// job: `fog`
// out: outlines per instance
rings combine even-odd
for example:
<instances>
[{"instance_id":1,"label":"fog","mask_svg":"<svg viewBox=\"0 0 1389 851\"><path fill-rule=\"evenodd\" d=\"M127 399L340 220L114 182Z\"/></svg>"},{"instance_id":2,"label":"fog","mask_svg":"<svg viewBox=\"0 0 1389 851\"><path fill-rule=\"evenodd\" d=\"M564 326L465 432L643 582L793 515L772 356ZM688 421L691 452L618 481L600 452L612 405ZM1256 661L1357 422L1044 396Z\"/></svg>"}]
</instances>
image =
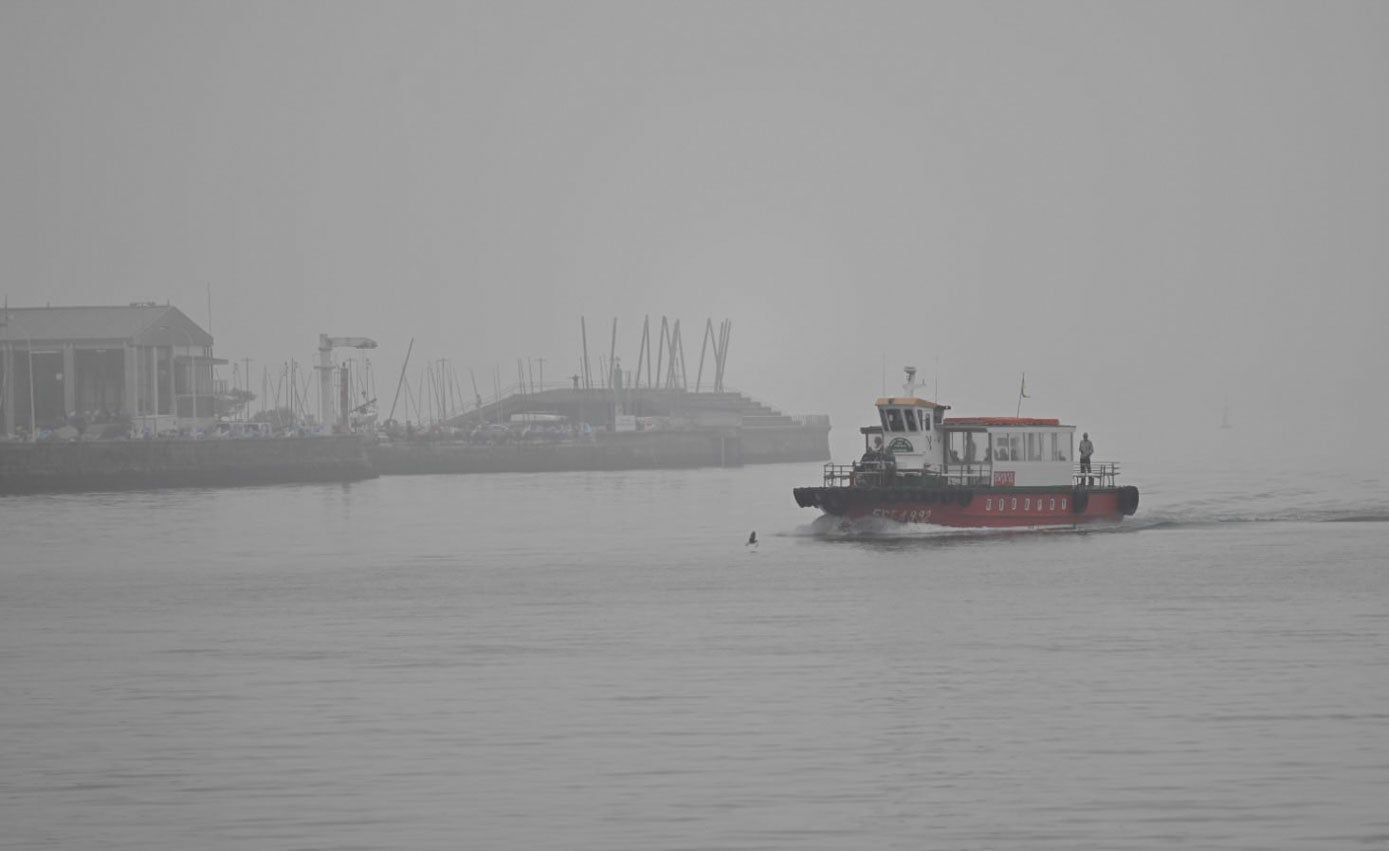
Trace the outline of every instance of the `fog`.
<instances>
[{"instance_id":1,"label":"fog","mask_svg":"<svg viewBox=\"0 0 1389 851\"><path fill-rule=\"evenodd\" d=\"M319 333L374 337L378 384L389 391L412 337L417 357L514 377L516 358L546 359L547 380L579 371L583 315L595 364L617 317L623 365L634 367L643 316L679 318L692 382L705 319L733 321L726 383L789 413L829 413L835 456L853 451L873 400L911 363L956 414L1013 414L1026 371L1025 415L1055 416L1091 432L1104 455L1158 460L1176 455L1389 459L1384 436L1389 264L1389 7L1381 3L922 4L816 3L7 3L0 5L0 254L10 306L171 302L213 332L219 357L250 360L254 389L264 367L311 359Z\"/></svg>"}]
</instances>

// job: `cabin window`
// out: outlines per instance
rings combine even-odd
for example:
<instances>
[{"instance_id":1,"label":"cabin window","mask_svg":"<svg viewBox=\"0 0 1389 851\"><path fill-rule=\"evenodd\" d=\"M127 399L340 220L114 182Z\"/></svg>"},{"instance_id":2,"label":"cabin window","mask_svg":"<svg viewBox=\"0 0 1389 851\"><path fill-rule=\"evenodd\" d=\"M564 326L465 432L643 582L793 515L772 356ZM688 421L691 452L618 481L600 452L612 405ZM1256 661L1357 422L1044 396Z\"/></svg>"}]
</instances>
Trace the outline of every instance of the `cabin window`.
<instances>
[{"instance_id":1,"label":"cabin window","mask_svg":"<svg viewBox=\"0 0 1389 851\"><path fill-rule=\"evenodd\" d=\"M1053 457L1055 461L1064 462L1068 460L1068 442L1065 438L1064 433L1053 433L1052 437Z\"/></svg>"},{"instance_id":2,"label":"cabin window","mask_svg":"<svg viewBox=\"0 0 1389 851\"><path fill-rule=\"evenodd\" d=\"M892 408L886 410L886 421L885 426L888 431L893 432L902 432L904 429L900 409Z\"/></svg>"},{"instance_id":3,"label":"cabin window","mask_svg":"<svg viewBox=\"0 0 1389 851\"><path fill-rule=\"evenodd\" d=\"M908 431L915 432L919 430L919 423L918 412L912 409L906 409L903 411Z\"/></svg>"},{"instance_id":4,"label":"cabin window","mask_svg":"<svg viewBox=\"0 0 1389 851\"><path fill-rule=\"evenodd\" d=\"M1028 460L1040 462L1046 460L1044 452L1044 441L1045 435L1041 433L1031 433L1027 435L1028 453Z\"/></svg>"},{"instance_id":5,"label":"cabin window","mask_svg":"<svg viewBox=\"0 0 1389 851\"><path fill-rule=\"evenodd\" d=\"M968 437L968 433L962 432L949 432L947 440L948 444L948 452L949 462L953 464L961 464L965 463L967 452L966 441Z\"/></svg>"},{"instance_id":6,"label":"cabin window","mask_svg":"<svg viewBox=\"0 0 1389 851\"><path fill-rule=\"evenodd\" d=\"M994 449L994 458L998 461L1007 461L1011 460L1011 454L1009 448L1009 438L1005 435L997 435L993 437Z\"/></svg>"}]
</instances>

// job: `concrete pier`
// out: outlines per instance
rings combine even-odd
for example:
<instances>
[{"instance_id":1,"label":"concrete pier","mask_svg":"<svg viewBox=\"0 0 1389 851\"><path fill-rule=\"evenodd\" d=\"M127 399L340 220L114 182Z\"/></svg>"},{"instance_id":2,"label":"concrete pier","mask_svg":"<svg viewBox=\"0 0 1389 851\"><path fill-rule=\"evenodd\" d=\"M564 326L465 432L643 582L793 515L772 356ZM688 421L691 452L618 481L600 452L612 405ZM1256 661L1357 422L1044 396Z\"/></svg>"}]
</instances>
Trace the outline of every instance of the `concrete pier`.
<instances>
[{"instance_id":1,"label":"concrete pier","mask_svg":"<svg viewBox=\"0 0 1389 851\"><path fill-rule=\"evenodd\" d=\"M245 485L335 481L347 482L373 478L378 474L368 459L364 442L354 435L313 437L234 439L170 439L57 442L0 442L0 494L115 490L174 487L219 487Z\"/></svg>"}]
</instances>

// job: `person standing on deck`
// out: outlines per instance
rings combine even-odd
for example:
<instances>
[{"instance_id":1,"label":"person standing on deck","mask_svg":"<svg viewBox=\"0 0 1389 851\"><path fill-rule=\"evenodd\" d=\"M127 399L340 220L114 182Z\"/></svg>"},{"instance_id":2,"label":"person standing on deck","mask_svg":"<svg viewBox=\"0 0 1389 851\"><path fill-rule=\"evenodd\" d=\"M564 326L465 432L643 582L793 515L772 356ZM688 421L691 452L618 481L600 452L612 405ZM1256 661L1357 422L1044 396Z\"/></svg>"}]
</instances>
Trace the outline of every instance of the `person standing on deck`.
<instances>
[{"instance_id":1,"label":"person standing on deck","mask_svg":"<svg viewBox=\"0 0 1389 851\"><path fill-rule=\"evenodd\" d=\"M1093 445L1088 436L1088 433L1084 433L1078 448L1080 457L1080 471L1082 475L1088 475L1091 471L1091 459L1094 449ZM1087 480L1088 484L1093 485L1093 476Z\"/></svg>"}]
</instances>

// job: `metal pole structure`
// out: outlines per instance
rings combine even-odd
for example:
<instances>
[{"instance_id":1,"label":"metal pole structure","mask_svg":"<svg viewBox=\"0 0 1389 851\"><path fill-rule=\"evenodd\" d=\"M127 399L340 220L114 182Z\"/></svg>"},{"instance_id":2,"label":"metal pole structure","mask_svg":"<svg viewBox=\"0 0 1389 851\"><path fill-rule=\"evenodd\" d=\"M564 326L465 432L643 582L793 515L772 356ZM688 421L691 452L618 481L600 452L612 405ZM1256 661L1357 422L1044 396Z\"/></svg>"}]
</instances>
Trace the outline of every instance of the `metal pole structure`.
<instances>
[{"instance_id":1,"label":"metal pole structure","mask_svg":"<svg viewBox=\"0 0 1389 851\"><path fill-rule=\"evenodd\" d=\"M679 318L674 322L671 346L671 369L673 378L677 361L676 360L676 352L678 348L679 358L678 362L680 377L680 387L682 391L687 389L687 376Z\"/></svg>"},{"instance_id":2,"label":"metal pole structure","mask_svg":"<svg viewBox=\"0 0 1389 851\"><path fill-rule=\"evenodd\" d=\"M639 387L641 382L641 376L643 364L646 364L649 376L650 367L649 336L649 315L644 318L642 337L639 346L639 353L633 383L634 387Z\"/></svg>"},{"instance_id":3,"label":"metal pole structure","mask_svg":"<svg viewBox=\"0 0 1389 851\"><path fill-rule=\"evenodd\" d=\"M414 338L412 338L407 349L407 354L403 363L395 394L388 418L388 420L393 420L402 385L403 385L410 357L413 347Z\"/></svg>"},{"instance_id":4,"label":"metal pole structure","mask_svg":"<svg viewBox=\"0 0 1389 851\"><path fill-rule=\"evenodd\" d=\"M709 339L712 335L712 319L707 317L705 333L702 339L700 360L697 373L696 394L700 391L702 379L702 373Z\"/></svg>"},{"instance_id":5,"label":"metal pole structure","mask_svg":"<svg viewBox=\"0 0 1389 851\"><path fill-rule=\"evenodd\" d=\"M616 362L616 358L617 318L614 317L611 337L610 354L608 360L608 378L607 380L609 388L615 390L617 382L613 381L612 371Z\"/></svg>"},{"instance_id":6,"label":"metal pole structure","mask_svg":"<svg viewBox=\"0 0 1389 851\"><path fill-rule=\"evenodd\" d=\"M667 317L663 316L661 323L660 337L657 349L657 355L655 379L657 383L657 386L664 387L665 378L664 374L665 356L668 345L669 330Z\"/></svg>"},{"instance_id":7,"label":"metal pole structure","mask_svg":"<svg viewBox=\"0 0 1389 851\"><path fill-rule=\"evenodd\" d=\"M581 332L583 348L584 389L589 389L591 385L587 344L586 335L586 324L584 319L581 315Z\"/></svg>"},{"instance_id":8,"label":"metal pole structure","mask_svg":"<svg viewBox=\"0 0 1389 851\"><path fill-rule=\"evenodd\" d=\"M731 333L731 320L725 319L721 324L719 342L716 347L715 352L716 373L715 378L715 392L724 392L724 379L728 344Z\"/></svg>"},{"instance_id":9,"label":"metal pole structure","mask_svg":"<svg viewBox=\"0 0 1389 851\"><path fill-rule=\"evenodd\" d=\"M37 438L36 429L35 400L33 369L32 361L33 353L32 339L26 334L26 356L28 371L30 430L30 442L36 442Z\"/></svg>"}]
</instances>

